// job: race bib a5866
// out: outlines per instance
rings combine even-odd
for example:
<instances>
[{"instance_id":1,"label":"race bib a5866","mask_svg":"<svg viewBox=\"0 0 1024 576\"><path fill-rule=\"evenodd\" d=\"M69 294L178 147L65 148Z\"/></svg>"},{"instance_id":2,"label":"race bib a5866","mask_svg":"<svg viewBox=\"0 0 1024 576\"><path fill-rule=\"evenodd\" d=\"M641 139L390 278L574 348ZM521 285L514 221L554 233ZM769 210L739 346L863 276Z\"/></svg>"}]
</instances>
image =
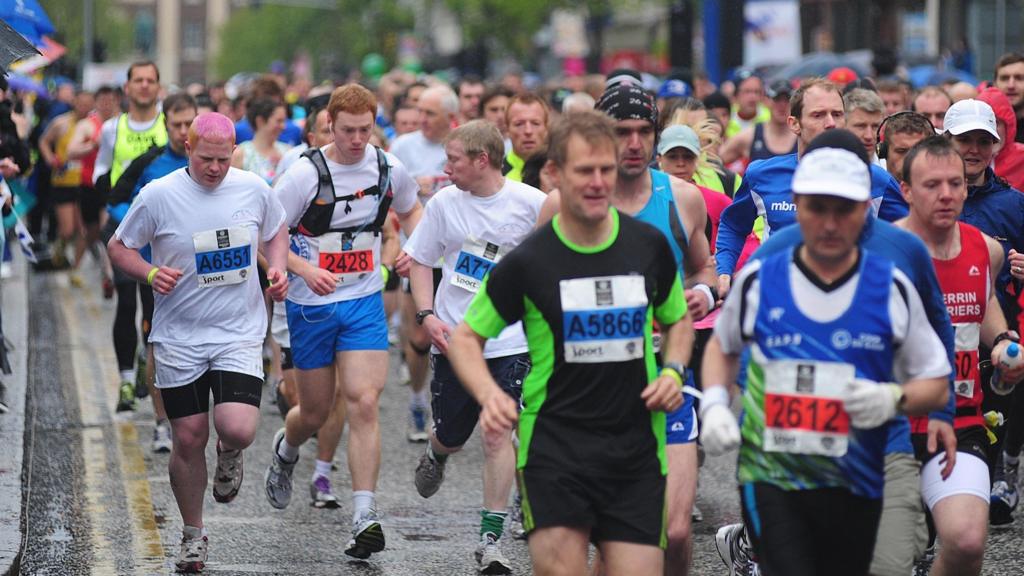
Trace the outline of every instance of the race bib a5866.
<instances>
[{"instance_id":1,"label":"race bib a5866","mask_svg":"<svg viewBox=\"0 0 1024 576\"><path fill-rule=\"evenodd\" d=\"M644 337L648 303L644 277L639 275L626 275L564 280L560 281L560 293L563 317L564 360L570 363L622 362L642 358L644 354Z\"/></svg>"}]
</instances>

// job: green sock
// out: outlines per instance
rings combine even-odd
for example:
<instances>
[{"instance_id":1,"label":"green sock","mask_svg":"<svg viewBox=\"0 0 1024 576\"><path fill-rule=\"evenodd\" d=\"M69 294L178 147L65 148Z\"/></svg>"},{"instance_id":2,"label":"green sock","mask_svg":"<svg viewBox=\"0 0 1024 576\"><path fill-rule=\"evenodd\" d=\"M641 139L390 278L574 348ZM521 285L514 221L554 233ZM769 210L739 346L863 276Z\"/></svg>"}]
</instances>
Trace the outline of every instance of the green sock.
<instances>
[{"instance_id":1,"label":"green sock","mask_svg":"<svg viewBox=\"0 0 1024 576\"><path fill-rule=\"evenodd\" d=\"M428 453L431 459L432 459L439 464L445 464L445 463L449 456L448 454L440 454L436 452L431 448L428 448Z\"/></svg>"},{"instance_id":2,"label":"green sock","mask_svg":"<svg viewBox=\"0 0 1024 576\"><path fill-rule=\"evenodd\" d=\"M481 537L488 533L493 534L496 539L500 539L503 533L503 529L505 520L508 515L507 511L494 511L483 509L480 512L481 516L480 533Z\"/></svg>"}]
</instances>

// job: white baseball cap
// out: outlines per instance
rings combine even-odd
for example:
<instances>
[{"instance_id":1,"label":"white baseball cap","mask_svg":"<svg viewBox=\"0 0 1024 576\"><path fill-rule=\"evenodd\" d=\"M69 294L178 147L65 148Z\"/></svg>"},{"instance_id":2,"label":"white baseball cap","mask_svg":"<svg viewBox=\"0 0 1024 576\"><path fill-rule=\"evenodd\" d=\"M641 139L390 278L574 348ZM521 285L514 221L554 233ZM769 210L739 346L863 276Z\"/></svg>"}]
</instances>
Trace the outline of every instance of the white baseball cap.
<instances>
[{"instance_id":1,"label":"white baseball cap","mask_svg":"<svg viewBox=\"0 0 1024 576\"><path fill-rule=\"evenodd\" d=\"M673 124L664 129L661 134L657 148L657 153L663 155L674 148L681 147L688 150L699 157L701 151L699 139L696 133L689 126L677 124Z\"/></svg>"},{"instance_id":2,"label":"white baseball cap","mask_svg":"<svg viewBox=\"0 0 1024 576\"><path fill-rule=\"evenodd\" d=\"M945 113L943 126L945 131L953 135L960 135L973 130L982 130L988 132L996 141L1000 140L994 113L990 105L984 102L974 99L966 99L954 103Z\"/></svg>"},{"instance_id":3,"label":"white baseball cap","mask_svg":"<svg viewBox=\"0 0 1024 576\"><path fill-rule=\"evenodd\" d=\"M799 162L792 181L792 190L793 194L835 196L858 202L869 200L871 196L871 179L868 167L858 155L848 150L836 148L819 148L806 153Z\"/></svg>"}]
</instances>

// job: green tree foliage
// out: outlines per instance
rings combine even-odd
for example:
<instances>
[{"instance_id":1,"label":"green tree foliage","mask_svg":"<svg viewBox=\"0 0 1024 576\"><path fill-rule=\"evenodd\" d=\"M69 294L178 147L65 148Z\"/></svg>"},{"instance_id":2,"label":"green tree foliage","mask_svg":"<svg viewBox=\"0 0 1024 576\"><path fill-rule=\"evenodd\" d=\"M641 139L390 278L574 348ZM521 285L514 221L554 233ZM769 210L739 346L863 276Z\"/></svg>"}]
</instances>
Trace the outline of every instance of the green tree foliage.
<instances>
[{"instance_id":1,"label":"green tree foliage","mask_svg":"<svg viewBox=\"0 0 1024 576\"><path fill-rule=\"evenodd\" d=\"M263 72L275 60L290 61L300 50L312 54L316 77L324 77L358 67L362 57L371 52L383 54L390 64L394 64L399 34L413 28L413 15L396 0L376 0L370 3L359 0L336 0L336 7L331 9L276 5L267 0L259 5L233 11L230 19L220 32L221 48L215 58L215 67L219 76L225 78L239 72Z\"/></svg>"},{"instance_id":2,"label":"green tree foliage","mask_svg":"<svg viewBox=\"0 0 1024 576\"><path fill-rule=\"evenodd\" d=\"M119 10L113 9L113 0L94 0L94 39L103 44L108 61L124 60L132 56L133 40L133 31L132 24ZM40 4L47 13L57 30L54 39L66 46L68 51L66 57L70 60L78 61L84 53L83 6L82 0L40 0Z\"/></svg>"}]
</instances>

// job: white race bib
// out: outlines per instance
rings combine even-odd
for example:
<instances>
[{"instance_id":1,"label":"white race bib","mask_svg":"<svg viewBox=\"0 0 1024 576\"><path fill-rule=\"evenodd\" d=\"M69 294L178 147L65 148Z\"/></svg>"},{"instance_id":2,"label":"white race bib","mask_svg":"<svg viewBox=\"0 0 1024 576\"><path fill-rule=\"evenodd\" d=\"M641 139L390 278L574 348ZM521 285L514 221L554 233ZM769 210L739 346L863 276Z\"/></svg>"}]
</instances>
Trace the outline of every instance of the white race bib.
<instances>
[{"instance_id":1,"label":"white race bib","mask_svg":"<svg viewBox=\"0 0 1024 576\"><path fill-rule=\"evenodd\" d=\"M855 367L846 363L805 360L769 360L764 363L765 401L764 410L765 429L764 438L764 451L840 457L847 453L850 421L842 400L848 385L855 377Z\"/></svg>"},{"instance_id":2,"label":"white race bib","mask_svg":"<svg viewBox=\"0 0 1024 576\"><path fill-rule=\"evenodd\" d=\"M195 254L197 281L200 288L220 287L244 282L250 274L252 264L251 241L251 232L247 227L235 227L198 232L193 234Z\"/></svg>"},{"instance_id":3,"label":"white race bib","mask_svg":"<svg viewBox=\"0 0 1024 576\"><path fill-rule=\"evenodd\" d=\"M318 266L339 276L340 283L351 282L361 279L367 275L376 271L374 259L374 250L376 243L376 238L373 232L361 232L353 237L351 235L337 232L330 232L319 237L319 259Z\"/></svg>"},{"instance_id":4,"label":"white race bib","mask_svg":"<svg viewBox=\"0 0 1024 576\"><path fill-rule=\"evenodd\" d=\"M497 244L473 238L467 238L463 244L462 248L457 256L453 274L450 283L473 293L478 291L485 276L509 250Z\"/></svg>"},{"instance_id":5,"label":"white race bib","mask_svg":"<svg viewBox=\"0 0 1024 576\"><path fill-rule=\"evenodd\" d=\"M621 362L638 359L644 357L644 334L647 321L647 299L644 276L630 275L560 280L560 294L563 316L564 360L570 363L588 363Z\"/></svg>"},{"instance_id":6,"label":"white race bib","mask_svg":"<svg viewBox=\"0 0 1024 576\"><path fill-rule=\"evenodd\" d=\"M979 356L978 349L980 342L980 323L955 323L954 327L955 331L955 391L957 395L969 399L973 398L975 391L975 384L980 378Z\"/></svg>"}]
</instances>

